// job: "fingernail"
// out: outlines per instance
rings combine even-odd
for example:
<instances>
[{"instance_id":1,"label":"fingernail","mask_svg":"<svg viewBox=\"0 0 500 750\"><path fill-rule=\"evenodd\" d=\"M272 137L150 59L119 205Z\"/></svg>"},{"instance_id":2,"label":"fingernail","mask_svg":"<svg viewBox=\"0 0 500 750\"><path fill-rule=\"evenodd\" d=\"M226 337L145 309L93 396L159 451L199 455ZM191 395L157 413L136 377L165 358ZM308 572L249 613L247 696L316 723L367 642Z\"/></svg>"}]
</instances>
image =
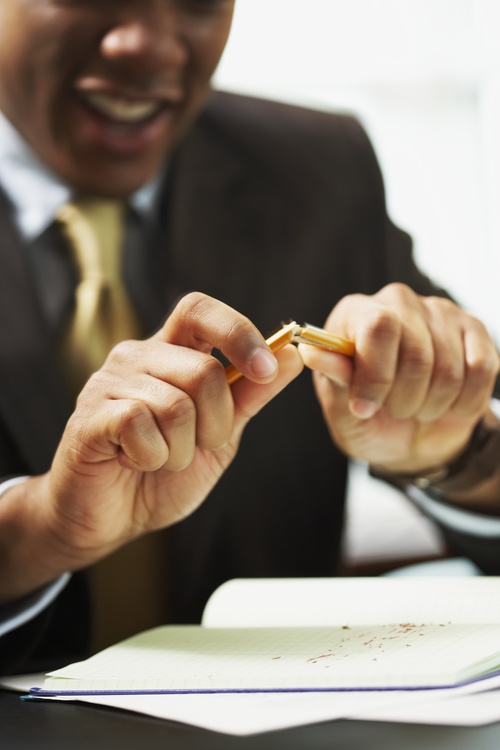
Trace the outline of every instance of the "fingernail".
<instances>
[{"instance_id":1,"label":"fingernail","mask_svg":"<svg viewBox=\"0 0 500 750\"><path fill-rule=\"evenodd\" d=\"M362 399L352 399L350 403L351 409L354 415L360 419L370 419L376 414L379 409L379 404L373 401Z\"/></svg>"},{"instance_id":2,"label":"fingernail","mask_svg":"<svg viewBox=\"0 0 500 750\"><path fill-rule=\"evenodd\" d=\"M276 359L272 353L266 349L258 348L251 357L250 362L250 367L254 375L259 378L267 378L275 374L278 366Z\"/></svg>"}]
</instances>

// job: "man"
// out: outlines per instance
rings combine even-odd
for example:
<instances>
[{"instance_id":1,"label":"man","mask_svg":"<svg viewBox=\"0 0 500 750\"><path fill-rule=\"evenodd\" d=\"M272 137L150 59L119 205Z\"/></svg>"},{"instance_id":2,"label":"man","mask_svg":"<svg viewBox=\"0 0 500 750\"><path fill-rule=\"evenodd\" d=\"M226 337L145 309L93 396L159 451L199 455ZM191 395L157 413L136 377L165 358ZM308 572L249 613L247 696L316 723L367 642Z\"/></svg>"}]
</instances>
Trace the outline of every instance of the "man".
<instances>
[{"instance_id":1,"label":"man","mask_svg":"<svg viewBox=\"0 0 500 750\"><path fill-rule=\"evenodd\" d=\"M380 172L364 133L353 120L224 94L209 97L209 81L227 40L234 2L230 0L3 0L0 17L5 36L0 52L1 158L1 304L0 475L5 477L0 506L0 590L5 634L0 643L5 671L65 660L84 651L88 632L88 603L82 571L137 537L170 526L164 549L169 620L196 621L208 593L223 580L237 576L335 575L338 564L348 456L368 462L391 482L429 487L428 512L466 508L460 518L485 516L486 538L453 522L444 528L451 542L490 573L500 569L495 518L500 506L498 424L489 404L499 365L497 351L481 323L446 299L413 264L409 238L386 218ZM58 219L60 206L74 196L128 199L123 276L144 337L117 345L84 387L74 407L65 373L69 355L59 351L72 317L78 274ZM267 332L287 317L315 323L356 342L354 359L301 346L301 356L314 373L314 389L296 349L288 347L273 358L259 331ZM230 388L212 349L220 350L246 376ZM120 578L145 584L143 571L124 566Z\"/></svg>"}]
</instances>

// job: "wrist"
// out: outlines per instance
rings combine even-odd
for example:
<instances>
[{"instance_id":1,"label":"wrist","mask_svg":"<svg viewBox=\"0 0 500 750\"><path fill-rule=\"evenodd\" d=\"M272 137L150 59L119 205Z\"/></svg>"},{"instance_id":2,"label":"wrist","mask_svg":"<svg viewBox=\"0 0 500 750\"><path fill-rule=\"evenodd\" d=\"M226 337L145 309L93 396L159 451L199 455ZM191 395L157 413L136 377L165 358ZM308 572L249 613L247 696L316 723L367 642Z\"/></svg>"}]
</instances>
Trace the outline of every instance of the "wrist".
<instances>
[{"instance_id":1,"label":"wrist","mask_svg":"<svg viewBox=\"0 0 500 750\"><path fill-rule=\"evenodd\" d=\"M0 558L2 573L0 577L0 605L25 597L58 578L69 569L54 551L54 547L50 542L47 520L44 509L43 495L40 491L40 486L44 481L45 476L17 478L4 483L0 500Z\"/></svg>"},{"instance_id":2,"label":"wrist","mask_svg":"<svg viewBox=\"0 0 500 750\"><path fill-rule=\"evenodd\" d=\"M394 473L379 469L373 465L369 470L373 477L382 479L399 486L413 485L423 490L443 495L464 494L472 492L491 480L496 473L500 472L500 424L496 421L490 424L483 418L475 427L465 448L452 460L446 464L429 470L412 473Z\"/></svg>"}]
</instances>

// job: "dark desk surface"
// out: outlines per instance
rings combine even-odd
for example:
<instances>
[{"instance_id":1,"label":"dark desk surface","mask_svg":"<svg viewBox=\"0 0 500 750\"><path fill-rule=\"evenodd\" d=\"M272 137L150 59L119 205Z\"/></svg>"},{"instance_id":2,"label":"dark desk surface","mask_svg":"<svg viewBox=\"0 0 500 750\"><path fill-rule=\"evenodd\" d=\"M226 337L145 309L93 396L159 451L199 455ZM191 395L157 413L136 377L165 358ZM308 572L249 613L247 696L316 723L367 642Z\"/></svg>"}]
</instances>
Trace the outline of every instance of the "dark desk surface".
<instances>
[{"instance_id":1,"label":"dark desk surface","mask_svg":"<svg viewBox=\"0 0 500 750\"><path fill-rule=\"evenodd\" d=\"M338 721L247 737L237 737L222 735L188 726L105 708L69 703L41 702L22 702L18 694L0 691L0 750L97 750L103 748L127 750L251 750L392 750L489 750L500 747L500 723L477 728L437 727L414 725L351 721Z\"/></svg>"}]
</instances>

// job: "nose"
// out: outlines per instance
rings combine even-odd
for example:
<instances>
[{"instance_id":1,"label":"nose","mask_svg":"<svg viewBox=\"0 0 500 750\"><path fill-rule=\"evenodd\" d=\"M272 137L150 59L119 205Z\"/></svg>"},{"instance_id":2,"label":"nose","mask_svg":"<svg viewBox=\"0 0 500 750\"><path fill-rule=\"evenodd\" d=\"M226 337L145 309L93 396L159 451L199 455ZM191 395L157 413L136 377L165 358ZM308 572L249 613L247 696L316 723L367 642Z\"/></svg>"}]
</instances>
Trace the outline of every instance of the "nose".
<instances>
[{"instance_id":1,"label":"nose","mask_svg":"<svg viewBox=\"0 0 500 750\"><path fill-rule=\"evenodd\" d=\"M101 55L108 60L130 66L130 74L165 72L172 70L177 70L185 64L188 54L186 42L183 36L182 20L174 10L167 10L163 4L163 10L157 12L142 10L133 15L125 16L114 24L101 39Z\"/></svg>"}]
</instances>

